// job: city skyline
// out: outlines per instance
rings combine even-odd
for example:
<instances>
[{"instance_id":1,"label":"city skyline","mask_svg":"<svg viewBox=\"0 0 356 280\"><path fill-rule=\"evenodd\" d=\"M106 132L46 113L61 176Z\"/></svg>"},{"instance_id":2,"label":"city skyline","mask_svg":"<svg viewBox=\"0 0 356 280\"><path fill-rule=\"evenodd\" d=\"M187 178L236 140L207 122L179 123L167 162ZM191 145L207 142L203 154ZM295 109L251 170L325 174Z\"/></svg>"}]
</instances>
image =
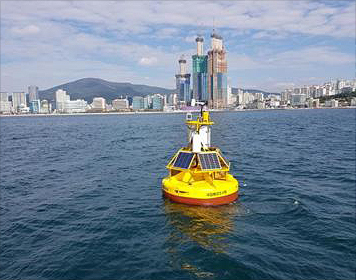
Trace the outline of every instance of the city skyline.
<instances>
[{"instance_id":1,"label":"city skyline","mask_svg":"<svg viewBox=\"0 0 356 280\"><path fill-rule=\"evenodd\" d=\"M49 3L38 1L34 5L30 2L1 2L1 91L22 91L32 84L36 84L40 89L50 88L54 85L86 77L96 77L113 81L152 85L168 88L175 88L175 77L170 73L178 73L176 60L183 54L188 58L196 53L195 42L196 35L200 34L208 44L214 21L216 30L224 37L229 65L228 76L231 80L231 86L242 88L256 88L272 92L280 92L286 88L306 84L320 84L332 78L342 77L346 79L354 78L354 69L355 3L350 1L306 2L278 1L234 2L189 2L190 8L186 9L186 3L170 1L164 2L145 1L141 2L53 2ZM187 68L191 69L191 60L187 59Z\"/></svg>"}]
</instances>

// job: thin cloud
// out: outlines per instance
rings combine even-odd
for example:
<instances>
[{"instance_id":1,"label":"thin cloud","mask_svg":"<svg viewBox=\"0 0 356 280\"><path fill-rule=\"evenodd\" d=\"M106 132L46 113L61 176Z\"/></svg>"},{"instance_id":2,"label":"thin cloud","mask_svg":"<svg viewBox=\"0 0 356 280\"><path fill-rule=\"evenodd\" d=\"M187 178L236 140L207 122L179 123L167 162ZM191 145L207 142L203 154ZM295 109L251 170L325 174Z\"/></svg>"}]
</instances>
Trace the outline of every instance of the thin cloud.
<instances>
[{"instance_id":1,"label":"thin cloud","mask_svg":"<svg viewBox=\"0 0 356 280\"><path fill-rule=\"evenodd\" d=\"M139 64L142 65L148 66L156 64L158 60L156 57L143 57L139 60Z\"/></svg>"},{"instance_id":2,"label":"thin cloud","mask_svg":"<svg viewBox=\"0 0 356 280\"><path fill-rule=\"evenodd\" d=\"M14 27L10 30L17 35L26 35L35 34L40 32L40 28L38 26L34 25L29 25L24 27L23 28L15 27Z\"/></svg>"}]
</instances>

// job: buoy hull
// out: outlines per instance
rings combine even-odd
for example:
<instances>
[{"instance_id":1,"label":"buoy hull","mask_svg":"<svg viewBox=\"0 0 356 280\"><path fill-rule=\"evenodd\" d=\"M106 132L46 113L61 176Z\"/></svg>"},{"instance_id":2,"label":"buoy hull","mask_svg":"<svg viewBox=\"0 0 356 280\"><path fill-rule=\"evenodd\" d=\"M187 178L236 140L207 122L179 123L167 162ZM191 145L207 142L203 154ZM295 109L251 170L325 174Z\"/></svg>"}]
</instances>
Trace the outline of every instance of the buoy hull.
<instances>
[{"instance_id":1,"label":"buoy hull","mask_svg":"<svg viewBox=\"0 0 356 280\"><path fill-rule=\"evenodd\" d=\"M228 204L234 202L238 197L238 192L233 193L229 195L212 198L204 199L193 198L189 197L185 197L173 195L163 190L163 195L167 198L174 202L186 204L191 205L212 206L215 206Z\"/></svg>"}]
</instances>

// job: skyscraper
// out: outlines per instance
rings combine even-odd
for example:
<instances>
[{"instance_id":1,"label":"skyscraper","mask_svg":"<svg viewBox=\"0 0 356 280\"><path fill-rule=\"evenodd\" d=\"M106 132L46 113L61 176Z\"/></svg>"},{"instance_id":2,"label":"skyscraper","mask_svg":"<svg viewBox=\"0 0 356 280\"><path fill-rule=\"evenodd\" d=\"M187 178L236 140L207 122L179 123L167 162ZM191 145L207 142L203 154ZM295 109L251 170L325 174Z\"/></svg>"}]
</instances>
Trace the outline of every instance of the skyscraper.
<instances>
[{"instance_id":1,"label":"skyscraper","mask_svg":"<svg viewBox=\"0 0 356 280\"><path fill-rule=\"evenodd\" d=\"M39 100L38 89L38 87L33 85L32 85L28 87L29 101L30 102L35 100Z\"/></svg>"},{"instance_id":2,"label":"skyscraper","mask_svg":"<svg viewBox=\"0 0 356 280\"><path fill-rule=\"evenodd\" d=\"M208 89L209 107L214 108L223 108L227 106L227 68L226 53L225 49L223 45L222 37L220 36L213 29L213 33L211 35L211 49L208 53Z\"/></svg>"},{"instance_id":3,"label":"skyscraper","mask_svg":"<svg viewBox=\"0 0 356 280\"><path fill-rule=\"evenodd\" d=\"M179 101L184 101L186 105L187 104L191 102L191 98L190 83L190 74L187 74L186 67L186 61L183 56L179 59L179 67L180 69L179 74L175 74L176 80L176 88L178 95Z\"/></svg>"},{"instance_id":4,"label":"skyscraper","mask_svg":"<svg viewBox=\"0 0 356 280\"><path fill-rule=\"evenodd\" d=\"M208 56L203 54L203 46L204 38L198 35L196 39L197 47L197 53L192 56L192 60L193 72L192 70L193 97L195 100L202 101L208 101L207 82L207 68Z\"/></svg>"}]
</instances>

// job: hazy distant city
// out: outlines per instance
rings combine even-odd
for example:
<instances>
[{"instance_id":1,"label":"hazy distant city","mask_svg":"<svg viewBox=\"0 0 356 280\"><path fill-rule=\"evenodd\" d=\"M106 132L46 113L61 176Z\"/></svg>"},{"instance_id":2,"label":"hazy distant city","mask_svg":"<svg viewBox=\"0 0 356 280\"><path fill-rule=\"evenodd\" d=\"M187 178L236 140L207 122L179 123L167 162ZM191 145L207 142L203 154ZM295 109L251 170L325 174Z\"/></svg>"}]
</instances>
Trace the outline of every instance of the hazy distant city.
<instances>
[{"instance_id":1,"label":"hazy distant city","mask_svg":"<svg viewBox=\"0 0 356 280\"><path fill-rule=\"evenodd\" d=\"M356 79L352 80L338 79L328 81L321 85L305 85L298 87L287 88L283 92L270 94L263 92L239 89L232 91L231 80L228 76L228 63L223 38L213 28L210 38L210 49L204 54L204 37L198 34L195 39L196 46L196 53L190 57L192 68L190 74L187 65L187 60L184 55L178 58L179 71L175 75L176 82L174 92L167 94L156 93L135 95L128 92L127 95L118 95L116 99L106 100L99 91L91 102L84 99L71 100L71 93L61 88L56 90L52 99L48 100L41 98L39 88L34 85L30 85L27 92L1 92L0 101L0 113L5 115L34 114L65 114L84 113L159 111L167 112L184 111L194 111L200 109L195 105L195 101L206 101L210 109L217 110L277 109L298 108L345 107L356 106Z\"/></svg>"}]
</instances>

